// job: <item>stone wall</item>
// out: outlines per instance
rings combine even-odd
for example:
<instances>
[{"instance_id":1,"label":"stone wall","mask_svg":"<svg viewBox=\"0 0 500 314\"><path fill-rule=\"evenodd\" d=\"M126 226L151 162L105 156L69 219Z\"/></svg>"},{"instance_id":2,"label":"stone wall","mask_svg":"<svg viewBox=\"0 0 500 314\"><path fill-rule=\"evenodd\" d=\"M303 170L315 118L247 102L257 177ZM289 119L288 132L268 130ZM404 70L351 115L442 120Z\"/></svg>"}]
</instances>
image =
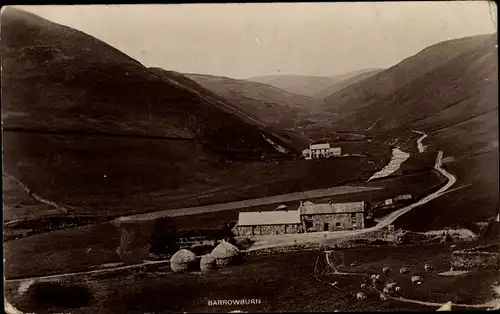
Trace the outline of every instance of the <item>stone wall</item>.
<instances>
[{"instance_id":1,"label":"stone wall","mask_svg":"<svg viewBox=\"0 0 500 314\"><path fill-rule=\"evenodd\" d=\"M314 251L320 251L325 248L318 243L310 243L306 244L297 244L278 247L263 248L258 250L244 252L248 256L258 256L273 255L285 253L299 252Z\"/></svg>"},{"instance_id":2,"label":"stone wall","mask_svg":"<svg viewBox=\"0 0 500 314\"><path fill-rule=\"evenodd\" d=\"M273 225L251 226L237 226L236 231L236 236L243 236L266 235L289 234L298 233L301 228L299 224L283 224L279 225Z\"/></svg>"},{"instance_id":3,"label":"stone wall","mask_svg":"<svg viewBox=\"0 0 500 314\"><path fill-rule=\"evenodd\" d=\"M306 221L312 224L312 229L318 232L325 231L334 231L349 230L354 228L353 223L356 225L355 229L360 229L364 228L364 213L342 213L340 214L327 214L305 215L301 216L305 228L306 224L307 225ZM327 230L324 229L327 227Z\"/></svg>"},{"instance_id":4,"label":"stone wall","mask_svg":"<svg viewBox=\"0 0 500 314\"><path fill-rule=\"evenodd\" d=\"M500 256L499 252L489 252L481 251L481 247L471 249L452 252L452 259L451 264L453 268L458 269L483 268L487 268L500 269Z\"/></svg>"}]
</instances>

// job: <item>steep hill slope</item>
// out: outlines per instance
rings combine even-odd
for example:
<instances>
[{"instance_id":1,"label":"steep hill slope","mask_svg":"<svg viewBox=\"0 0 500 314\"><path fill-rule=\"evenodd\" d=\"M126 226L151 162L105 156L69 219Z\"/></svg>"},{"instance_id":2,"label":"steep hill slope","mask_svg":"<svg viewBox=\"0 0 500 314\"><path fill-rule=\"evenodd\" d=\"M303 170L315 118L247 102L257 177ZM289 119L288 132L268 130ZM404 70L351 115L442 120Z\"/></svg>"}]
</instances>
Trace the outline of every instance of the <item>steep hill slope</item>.
<instances>
[{"instance_id":1,"label":"steep hill slope","mask_svg":"<svg viewBox=\"0 0 500 314\"><path fill-rule=\"evenodd\" d=\"M451 60L468 51L473 51L488 41L492 37L488 35L483 35L445 41L426 48L417 54L406 59L394 66L358 83L349 86L333 94L325 99L325 107L332 112L341 113L349 112L360 109L364 107L368 107L372 104L385 102L393 96L392 101L396 100L393 92L399 88L409 84L416 79L444 65Z\"/></svg>"},{"instance_id":2,"label":"steep hill slope","mask_svg":"<svg viewBox=\"0 0 500 314\"><path fill-rule=\"evenodd\" d=\"M377 136L384 134L392 136L403 136L411 130L420 130L429 134L430 150L443 150L447 161L445 166L459 178L456 186L459 190L453 191L402 217L398 222L399 226L420 229L436 228L446 226L471 226L475 221L486 220L495 215L498 207L498 63L497 34L465 38L444 42L428 48L422 52L375 76L353 85L333 95L326 101L336 100L332 108L342 113L335 124L340 128L349 128L359 132L367 132ZM346 97L349 91L353 92L352 98ZM360 90L358 94L354 93L354 89Z\"/></svg>"},{"instance_id":3,"label":"steep hill slope","mask_svg":"<svg viewBox=\"0 0 500 314\"><path fill-rule=\"evenodd\" d=\"M231 104L213 99L208 91L201 89L194 91L178 79L160 76L114 48L82 32L43 19L19 10L9 8L3 11L1 23L2 81L2 102L4 170L20 180L34 192L48 199L77 206L92 212L118 213L124 210L148 210L147 199L127 203L127 198L163 190L162 196L191 197L200 191L227 187L234 183L245 184L237 170L251 172L247 180L273 180L267 172L262 177L258 170L266 167L266 159L287 157L292 150L283 138ZM243 160L259 160L238 168L235 163Z\"/></svg>"},{"instance_id":4,"label":"steep hill slope","mask_svg":"<svg viewBox=\"0 0 500 314\"><path fill-rule=\"evenodd\" d=\"M202 78L197 80L205 84L201 84L193 78L190 78L183 74L173 71L169 71L159 68L149 68L153 72L166 80L176 82L192 91L194 93L199 94L206 100L224 107L228 108L239 115L260 125L289 147L297 151L301 150L305 144L304 139L294 133L281 129L296 123L298 121L285 117L298 117L294 113L298 113L300 106L296 109L291 109L292 113L287 113L282 107L291 104L285 100L292 100L292 106L301 105L305 107L309 106L310 102L302 96L298 95L302 101L294 101L294 97L289 95L282 96L279 92L273 91L269 92L266 85L258 90L256 95L252 94L252 84L247 85L245 81L237 80L229 86L223 86L214 82L219 82L219 77L207 75L193 75ZM269 100L273 96L277 97L275 101ZM248 94L249 97L244 97L240 94ZM262 94L266 95L266 91L269 97L262 96ZM305 110L300 112L304 115ZM283 106L277 109L278 106ZM229 81L233 80L228 78ZM284 116L285 118L279 119Z\"/></svg>"},{"instance_id":5,"label":"steep hill slope","mask_svg":"<svg viewBox=\"0 0 500 314\"><path fill-rule=\"evenodd\" d=\"M331 87L344 81L365 73L369 73L378 69L362 69L342 74L331 76L313 76L291 75L273 75L249 78L247 80L261 83L271 85L284 90L302 95L319 99L326 97L322 95L322 92Z\"/></svg>"},{"instance_id":6,"label":"steep hill slope","mask_svg":"<svg viewBox=\"0 0 500 314\"><path fill-rule=\"evenodd\" d=\"M24 12L9 8L2 15L2 31L3 97L4 127L9 128L30 128L40 130L84 132L91 131L192 138L221 150L243 150L260 154L263 149L270 152L275 149L262 139L260 127L243 116L230 111L235 108L223 107L205 100L202 95L193 93L180 84L160 78L139 63L101 41L70 28L55 24ZM222 134L228 128L239 133L229 138Z\"/></svg>"},{"instance_id":7,"label":"steep hill slope","mask_svg":"<svg viewBox=\"0 0 500 314\"><path fill-rule=\"evenodd\" d=\"M319 91L315 95L314 93L314 98L319 99L323 99L355 83L360 82L383 71L383 69L368 69L358 74L352 76L348 76L344 79L340 79L336 82L324 89Z\"/></svg>"},{"instance_id":8,"label":"steep hill slope","mask_svg":"<svg viewBox=\"0 0 500 314\"><path fill-rule=\"evenodd\" d=\"M190 78L198 83L205 88L239 106L244 110L255 116L266 124L284 128L292 129L297 127L308 116L316 112L317 101L311 98L297 94L291 93L273 86L244 80L240 80L224 77L199 74L185 74Z\"/></svg>"}]
</instances>

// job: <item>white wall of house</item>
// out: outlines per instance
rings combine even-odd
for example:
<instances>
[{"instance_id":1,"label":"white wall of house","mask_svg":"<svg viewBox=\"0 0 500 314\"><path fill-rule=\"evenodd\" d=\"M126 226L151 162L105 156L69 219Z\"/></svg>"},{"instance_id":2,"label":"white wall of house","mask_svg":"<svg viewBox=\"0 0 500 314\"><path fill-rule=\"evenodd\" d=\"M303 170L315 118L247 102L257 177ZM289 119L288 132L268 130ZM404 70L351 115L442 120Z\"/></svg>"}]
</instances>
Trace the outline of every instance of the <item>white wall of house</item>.
<instances>
[{"instance_id":1,"label":"white wall of house","mask_svg":"<svg viewBox=\"0 0 500 314\"><path fill-rule=\"evenodd\" d=\"M329 158L335 156L340 156L341 154L341 148L339 147L330 147L330 143L325 143L321 144L313 144L311 145L307 148L302 151L302 154L306 160L324 158Z\"/></svg>"}]
</instances>

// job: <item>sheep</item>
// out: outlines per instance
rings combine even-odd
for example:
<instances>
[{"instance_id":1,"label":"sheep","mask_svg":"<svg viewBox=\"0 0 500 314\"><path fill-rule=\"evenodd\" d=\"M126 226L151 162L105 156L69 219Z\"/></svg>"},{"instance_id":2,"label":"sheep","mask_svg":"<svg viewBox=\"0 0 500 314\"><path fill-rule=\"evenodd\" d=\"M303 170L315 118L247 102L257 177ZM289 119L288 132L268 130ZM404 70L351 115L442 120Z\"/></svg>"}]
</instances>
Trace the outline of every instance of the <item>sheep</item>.
<instances>
[{"instance_id":1,"label":"sheep","mask_svg":"<svg viewBox=\"0 0 500 314\"><path fill-rule=\"evenodd\" d=\"M388 267L383 267L382 271L383 271L384 274L387 274L392 270Z\"/></svg>"},{"instance_id":2,"label":"sheep","mask_svg":"<svg viewBox=\"0 0 500 314\"><path fill-rule=\"evenodd\" d=\"M363 284L362 283L360 287L363 289L364 289L368 286L364 283Z\"/></svg>"},{"instance_id":3,"label":"sheep","mask_svg":"<svg viewBox=\"0 0 500 314\"><path fill-rule=\"evenodd\" d=\"M434 266L430 264L425 264L424 267L425 271L428 272L432 271L434 268Z\"/></svg>"},{"instance_id":4,"label":"sheep","mask_svg":"<svg viewBox=\"0 0 500 314\"><path fill-rule=\"evenodd\" d=\"M352 267L356 267L357 265L357 263L355 262L353 262L349 265Z\"/></svg>"},{"instance_id":5,"label":"sheep","mask_svg":"<svg viewBox=\"0 0 500 314\"><path fill-rule=\"evenodd\" d=\"M397 285L397 283L391 282L393 283L388 283L386 286L386 287L389 291L394 290L394 289Z\"/></svg>"},{"instance_id":6,"label":"sheep","mask_svg":"<svg viewBox=\"0 0 500 314\"><path fill-rule=\"evenodd\" d=\"M383 294L384 294L388 295L390 292L388 288L386 287L384 288L383 289Z\"/></svg>"},{"instance_id":7,"label":"sheep","mask_svg":"<svg viewBox=\"0 0 500 314\"><path fill-rule=\"evenodd\" d=\"M401 287L397 286L396 288L395 286L395 292L399 292L397 293L401 292Z\"/></svg>"},{"instance_id":8,"label":"sheep","mask_svg":"<svg viewBox=\"0 0 500 314\"><path fill-rule=\"evenodd\" d=\"M387 300L387 296L383 293L380 294L380 298L382 301L386 301Z\"/></svg>"},{"instance_id":9,"label":"sheep","mask_svg":"<svg viewBox=\"0 0 500 314\"><path fill-rule=\"evenodd\" d=\"M420 276L412 276L411 279L412 283L415 283L420 284L421 281L423 281L423 278Z\"/></svg>"},{"instance_id":10,"label":"sheep","mask_svg":"<svg viewBox=\"0 0 500 314\"><path fill-rule=\"evenodd\" d=\"M400 274L406 274L410 272L408 268L404 267L402 268L400 268Z\"/></svg>"},{"instance_id":11,"label":"sheep","mask_svg":"<svg viewBox=\"0 0 500 314\"><path fill-rule=\"evenodd\" d=\"M376 280L377 278L379 281L380 277L380 274L377 274L376 276Z\"/></svg>"},{"instance_id":12,"label":"sheep","mask_svg":"<svg viewBox=\"0 0 500 314\"><path fill-rule=\"evenodd\" d=\"M358 292L356 296L357 299L360 300L366 300L367 297L366 296L363 292Z\"/></svg>"}]
</instances>

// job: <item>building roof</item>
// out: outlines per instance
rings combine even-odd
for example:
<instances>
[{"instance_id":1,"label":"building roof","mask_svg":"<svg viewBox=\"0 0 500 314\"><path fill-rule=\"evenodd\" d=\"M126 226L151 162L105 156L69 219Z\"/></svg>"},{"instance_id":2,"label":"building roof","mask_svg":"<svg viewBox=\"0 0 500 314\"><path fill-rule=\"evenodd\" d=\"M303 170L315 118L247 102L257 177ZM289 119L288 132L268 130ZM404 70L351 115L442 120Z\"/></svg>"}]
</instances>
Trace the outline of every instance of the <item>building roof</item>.
<instances>
[{"instance_id":1,"label":"building roof","mask_svg":"<svg viewBox=\"0 0 500 314\"><path fill-rule=\"evenodd\" d=\"M328 143L323 143L319 144L313 144L309 147L312 149L328 149L330 148L330 144Z\"/></svg>"},{"instance_id":2,"label":"building roof","mask_svg":"<svg viewBox=\"0 0 500 314\"><path fill-rule=\"evenodd\" d=\"M301 215L329 214L342 213L355 213L364 212L364 203L362 200L361 202L339 203L310 204L305 203L301 204L299 208Z\"/></svg>"},{"instance_id":3,"label":"building roof","mask_svg":"<svg viewBox=\"0 0 500 314\"><path fill-rule=\"evenodd\" d=\"M239 214L238 225L243 226L270 225L289 224L300 224L300 210L289 210L287 211L275 211L253 212L240 212Z\"/></svg>"}]
</instances>

